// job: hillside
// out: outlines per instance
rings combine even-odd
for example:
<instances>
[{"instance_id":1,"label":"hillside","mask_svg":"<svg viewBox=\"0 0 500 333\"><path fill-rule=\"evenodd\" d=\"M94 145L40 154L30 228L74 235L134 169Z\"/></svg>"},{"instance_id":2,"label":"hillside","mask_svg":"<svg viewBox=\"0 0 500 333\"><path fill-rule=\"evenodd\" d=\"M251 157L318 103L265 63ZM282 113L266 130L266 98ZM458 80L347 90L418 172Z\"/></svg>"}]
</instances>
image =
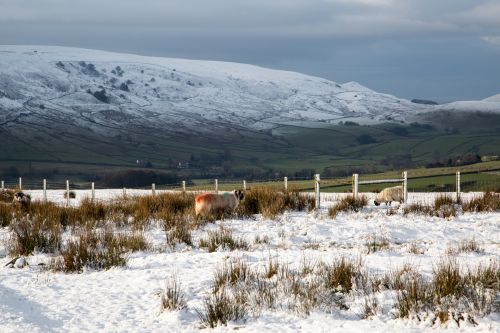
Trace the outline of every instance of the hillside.
<instances>
[{"instance_id":1,"label":"hillside","mask_svg":"<svg viewBox=\"0 0 500 333\"><path fill-rule=\"evenodd\" d=\"M481 145L479 153L496 153L498 134L494 126L499 103L494 101L462 102L436 106L417 104L390 95L378 93L354 82L339 83L298 73L268 69L250 65L222 62L160 58L82 49L44 46L0 46L0 140L3 146L0 167L16 166L29 172L38 169L93 173L111 169L148 166L159 169L176 171L179 162L204 173L221 174L231 170L299 170L305 168L323 169L330 167L380 166L380 161L388 157L411 153L414 162L422 163L431 159L433 154L443 156L474 151ZM469 118L451 121L448 113L465 107L474 111L486 111L487 119L481 116L471 128ZM432 123L439 116L448 120L429 128L411 127L408 123ZM456 126L466 123L467 129L458 131ZM365 125L370 126L347 126L343 124ZM451 143L442 148L442 141Z\"/></svg>"}]
</instances>

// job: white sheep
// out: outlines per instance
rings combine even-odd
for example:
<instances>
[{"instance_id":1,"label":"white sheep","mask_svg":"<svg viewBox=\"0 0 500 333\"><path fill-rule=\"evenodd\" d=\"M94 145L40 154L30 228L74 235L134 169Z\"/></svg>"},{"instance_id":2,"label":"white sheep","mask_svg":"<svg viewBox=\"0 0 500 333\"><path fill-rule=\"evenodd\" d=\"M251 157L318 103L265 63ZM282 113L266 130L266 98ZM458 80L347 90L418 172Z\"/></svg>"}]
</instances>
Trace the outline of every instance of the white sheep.
<instances>
[{"instance_id":1,"label":"white sheep","mask_svg":"<svg viewBox=\"0 0 500 333\"><path fill-rule=\"evenodd\" d=\"M379 193L378 193L374 202L375 205L378 206L382 203L385 203L391 205L392 201L398 201L402 203L404 199L403 192L403 187L401 186L396 186L394 187L386 188Z\"/></svg>"}]
</instances>

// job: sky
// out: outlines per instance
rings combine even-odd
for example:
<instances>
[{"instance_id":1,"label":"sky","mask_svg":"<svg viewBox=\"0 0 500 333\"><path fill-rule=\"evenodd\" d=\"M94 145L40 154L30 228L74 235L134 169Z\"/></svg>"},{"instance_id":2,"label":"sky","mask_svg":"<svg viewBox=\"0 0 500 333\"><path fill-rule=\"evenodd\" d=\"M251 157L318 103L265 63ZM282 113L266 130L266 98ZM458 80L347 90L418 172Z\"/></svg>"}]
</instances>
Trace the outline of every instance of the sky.
<instances>
[{"instance_id":1,"label":"sky","mask_svg":"<svg viewBox=\"0 0 500 333\"><path fill-rule=\"evenodd\" d=\"M0 44L58 45L98 49L147 55L241 62L279 69L291 70L322 77L341 83L356 81L372 89L405 98L421 98L444 102L459 100L482 99L500 92L500 0L214 0L0 0Z\"/></svg>"}]
</instances>

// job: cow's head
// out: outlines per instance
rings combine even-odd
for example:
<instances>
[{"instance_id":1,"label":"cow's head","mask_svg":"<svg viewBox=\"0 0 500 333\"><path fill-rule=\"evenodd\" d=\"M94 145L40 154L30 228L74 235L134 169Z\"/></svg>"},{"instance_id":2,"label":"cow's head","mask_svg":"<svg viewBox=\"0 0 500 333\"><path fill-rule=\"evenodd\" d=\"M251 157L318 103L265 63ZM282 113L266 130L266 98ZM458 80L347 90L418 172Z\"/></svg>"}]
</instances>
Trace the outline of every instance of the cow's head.
<instances>
[{"instance_id":1,"label":"cow's head","mask_svg":"<svg viewBox=\"0 0 500 333\"><path fill-rule=\"evenodd\" d=\"M242 201L244 198L244 192L240 190L234 190L233 192L236 198L240 201Z\"/></svg>"}]
</instances>

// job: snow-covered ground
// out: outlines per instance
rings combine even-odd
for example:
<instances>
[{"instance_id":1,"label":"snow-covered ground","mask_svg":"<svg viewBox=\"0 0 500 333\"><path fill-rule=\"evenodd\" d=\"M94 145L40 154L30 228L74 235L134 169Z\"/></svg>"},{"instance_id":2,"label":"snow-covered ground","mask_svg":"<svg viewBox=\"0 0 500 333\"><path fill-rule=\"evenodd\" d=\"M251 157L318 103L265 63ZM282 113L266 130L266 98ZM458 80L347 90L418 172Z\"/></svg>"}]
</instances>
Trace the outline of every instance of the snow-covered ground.
<instances>
[{"instance_id":1,"label":"snow-covered ground","mask_svg":"<svg viewBox=\"0 0 500 333\"><path fill-rule=\"evenodd\" d=\"M461 253L456 256L462 266L472 266L498 259L500 252L500 213L463 214L449 220L424 216L386 215L386 207L376 207L371 204L361 213L340 214L334 219L328 218L326 208L332 204L339 195L324 194L323 209L319 215L302 212L289 212L273 220L258 217L246 220L227 220L208 225L194 232L194 245L209 230L214 230L222 226L232 229L235 236L245 238L251 245L248 251L219 251L211 253L197 247L180 246L173 250L165 246L165 233L154 227L146 232L148 238L155 246L156 250L131 254L126 267L100 271L87 271L81 274L52 273L43 270L36 264L50 260L47 255L38 254L28 257L29 267L22 269L0 267L0 332L198 332L200 325L196 310L202 308L203 298L209 292L214 270L232 258L242 258L255 267L261 267L270 257L293 266L306 260L330 262L340 256L355 258L363 254L365 267L373 274L382 274L409 264L429 277L433 266L446 255L448 248L463 240L475 239L485 252L480 253ZM479 325L474 327L464 322L459 329L453 320L442 326L410 320L394 319L391 315L392 299L383 298L380 314L370 319L360 319L355 309L330 313L315 311L307 318L284 311L264 311L260 317L232 323L227 327L219 326L215 331L272 332L367 332L433 332L441 330L467 332L500 332L500 314L478 319ZM173 312L161 312L158 292L173 273L179 278L187 299L187 309ZM374 238L389 241L389 247L367 255L366 244ZM8 229L0 229L0 261L7 262L4 241L8 236ZM410 201L431 201L434 194L410 193ZM120 189L116 193L97 190L96 196L103 199L122 194ZM63 201L61 192L51 191L49 197ZM256 236L270 239L268 244L255 244ZM420 250L420 254L412 254L409 250L412 243ZM41 192L33 191L33 197L41 197ZM86 192L77 192L77 198L83 197ZM464 194L466 199L478 194Z\"/></svg>"}]
</instances>

